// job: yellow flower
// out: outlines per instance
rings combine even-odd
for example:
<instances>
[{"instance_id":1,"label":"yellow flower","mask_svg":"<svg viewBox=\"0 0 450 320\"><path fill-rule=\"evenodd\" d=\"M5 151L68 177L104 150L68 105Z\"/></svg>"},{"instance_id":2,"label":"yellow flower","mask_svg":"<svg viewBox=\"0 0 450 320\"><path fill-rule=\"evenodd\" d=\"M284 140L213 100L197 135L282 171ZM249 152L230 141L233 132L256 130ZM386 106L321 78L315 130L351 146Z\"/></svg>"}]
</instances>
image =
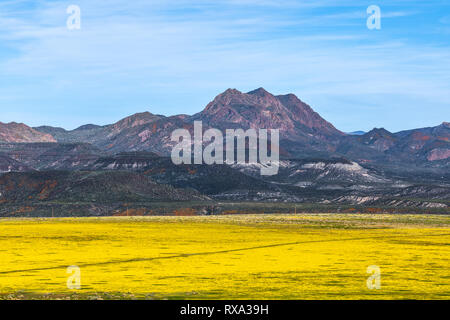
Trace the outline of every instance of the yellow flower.
<instances>
[{"instance_id":1,"label":"yellow flower","mask_svg":"<svg viewBox=\"0 0 450 320\"><path fill-rule=\"evenodd\" d=\"M448 299L450 291L450 218L445 216L423 215L300 214L296 215L243 215L200 217L129 217L34 219L0 219L0 298L28 298L50 294L50 298L159 299L165 298L188 299ZM81 289L68 289L68 266L79 266ZM368 289L368 266L379 266L381 288Z\"/></svg>"}]
</instances>

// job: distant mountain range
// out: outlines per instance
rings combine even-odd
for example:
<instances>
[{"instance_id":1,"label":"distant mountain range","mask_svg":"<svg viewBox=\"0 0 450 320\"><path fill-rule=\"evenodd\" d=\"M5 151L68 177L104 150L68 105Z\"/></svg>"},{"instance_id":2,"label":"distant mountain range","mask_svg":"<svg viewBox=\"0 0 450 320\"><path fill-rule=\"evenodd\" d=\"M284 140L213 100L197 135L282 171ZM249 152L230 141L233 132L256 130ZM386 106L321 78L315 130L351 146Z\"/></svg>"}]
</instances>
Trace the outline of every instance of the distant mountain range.
<instances>
[{"instance_id":1,"label":"distant mountain range","mask_svg":"<svg viewBox=\"0 0 450 320\"><path fill-rule=\"evenodd\" d=\"M438 126L392 133L384 129L374 129L368 133L346 134L338 130L330 123L325 120L309 106L292 94L275 96L261 88L244 94L236 89L229 89L219 95L200 112L192 116L180 115L168 117L147 112L135 114L111 125L101 126L89 124L70 131L60 128L45 126L31 128L23 124L12 123L8 124L0 123L0 142L17 143L47 142L70 143L88 143L109 154L134 151L150 151L162 155L169 155L173 145L170 139L171 132L178 128L192 129L194 120L202 120L205 128L212 127L224 130L230 128L271 128L280 130L281 140L280 144L282 156L300 158L316 156L325 157L345 157L356 161L401 163L405 161L417 164L428 165L450 158L450 124L445 122Z\"/></svg>"},{"instance_id":2,"label":"distant mountain range","mask_svg":"<svg viewBox=\"0 0 450 320\"><path fill-rule=\"evenodd\" d=\"M404 207L447 208L450 204L450 123L444 122L436 127L422 128L392 133L382 128L376 128L368 132L342 133L293 94L275 96L261 88L247 93L229 89L215 97L204 110L194 115L177 115L168 117L147 112L135 114L110 125L102 126L90 124L69 131L62 128L43 126L34 128L18 123L0 124L0 204L15 204L27 202L64 201L72 202L87 199L92 202L149 201L200 199L263 201L282 201ZM174 144L169 138L175 129L183 128L193 131L193 122L202 120L204 129L260 128L279 129L281 165L278 175L271 177L259 177L257 164L237 165L187 165L175 166L168 157ZM30 186L26 190L22 188L24 184ZM100 212L108 211L105 206ZM48 195L42 199L41 193ZM110 189L110 195L104 195Z\"/></svg>"},{"instance_id":3,"label":"distant mountain range","mask_svg":"<svg viewBox=\"0 0 450 320\"><path fill-rule=\"evenodd\" d=\"M362 135L366 133L365 131L352 131L354 132L349 132L346 134L353 135Z\"/></svg>"}]
</instances>

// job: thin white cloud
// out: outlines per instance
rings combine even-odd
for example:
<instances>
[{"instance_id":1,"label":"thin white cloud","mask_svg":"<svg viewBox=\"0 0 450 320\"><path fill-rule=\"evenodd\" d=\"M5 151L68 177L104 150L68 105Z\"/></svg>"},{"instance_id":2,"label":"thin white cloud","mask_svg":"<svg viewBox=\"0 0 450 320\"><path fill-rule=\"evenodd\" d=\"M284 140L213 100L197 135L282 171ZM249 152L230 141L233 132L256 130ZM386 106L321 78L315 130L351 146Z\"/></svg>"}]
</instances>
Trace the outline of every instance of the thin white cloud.
<instances>
[{"instance_id":1,"label":"thin white cloud","mask_svg":"<svg viewBox=\"0 0 450 320\"><path fill-rule=\"evenodd\" d=\"M263 86L282 93L292 91L318 102L318 107L327 110L320 97L355 97L355 102L365 95L384 96L398 96L413 95L425 101L443 105L450 100L450 59L448 47L412 43L403 39L387 39L375 33L369 33L365 27L365 11L357 11L353 8L340 13L318 13L314 15L293 16L263 11L258 14L243 13L235 8L255 5L263 7L277 6L273 1L248 1L238 4L231 1L218 1L231 6L230 11L216 12L219 3L210 1L176 1L181 7L185 6L193 9L184 11L165 1L150 2L141 0L126 2L122 0L91 1L79 0L82 11L82 28L78 31L68 31L65 26L67 3L37 1L35 10L21 8L18 15L11 14L11 7L0 15L0 38L3 44L12 48L16 52L0 59L0 73L6 78L27 80L20 84L8 83L0 91L0 95L11 96L10 92L16 92L19 100L26 90L27 99L39 101L44 96L64 96L65 92L89 96L100 101L112 93L125 97L146 92L166 94L168 99L180 92L194 92L205 95L204 91L216 93L231 86L246 89ZM383 17L401 17L414 14L416 11L382 10ZM305 1L303 5L317 8L337 5L336 1ZM315 31L314 26L328 25L333 27L357 22L357 26L339 30L328 29ZM186 112L186 108L174 104L174 112ZM189 111L199 111L204 105L190 106ZM287 1L286 5L295 6L295 1Z\"/></svg>"}]
</instances>

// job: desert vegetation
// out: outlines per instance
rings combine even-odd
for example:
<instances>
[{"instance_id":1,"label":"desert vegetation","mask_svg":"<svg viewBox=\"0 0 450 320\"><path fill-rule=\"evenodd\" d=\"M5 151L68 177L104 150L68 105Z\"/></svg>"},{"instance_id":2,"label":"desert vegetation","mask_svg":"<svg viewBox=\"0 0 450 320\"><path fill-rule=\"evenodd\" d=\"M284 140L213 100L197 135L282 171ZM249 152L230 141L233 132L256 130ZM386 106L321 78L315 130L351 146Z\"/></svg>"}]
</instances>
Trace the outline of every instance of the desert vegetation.
<instances>
[{"instance_id":1,"label":"desert vegetation","mask_svg":"<svg viewBox=\"0 0 450 320\"><path fill-rule=\"evenodd\" d=\"M134 216L91 218L0 218L0 298L6 299L326 299L448 299L450 290L450 251L448 245L450 238L450 218L446 215L328 214L303 214L192 216L180 209L179 216ZM381 288L370 290L367 286L367 268L374 265L381 269ZM68 266L79 266L81 273L81 288L77 290L67 288L68 275L66 271Z\"/></svg>"}]
</instances>

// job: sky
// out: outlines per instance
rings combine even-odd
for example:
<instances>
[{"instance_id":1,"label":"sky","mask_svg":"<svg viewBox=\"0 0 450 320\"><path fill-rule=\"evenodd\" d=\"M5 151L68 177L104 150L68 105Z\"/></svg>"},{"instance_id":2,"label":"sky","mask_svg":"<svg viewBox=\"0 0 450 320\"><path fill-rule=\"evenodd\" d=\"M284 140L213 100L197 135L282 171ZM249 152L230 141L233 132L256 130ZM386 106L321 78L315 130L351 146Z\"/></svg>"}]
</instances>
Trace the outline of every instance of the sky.
<instances>
[{"instance_id":1,"label":"sky","mask_svg":"<svg viewBox=\"0 0 450 320\"><path fill-rule=\"evenodd\" d=\"M337 0L132 0L0 0L0 122L23 122L32 126L49 125L73 129L86 123L109 124L135 113L146 111L162 115L191 114L199 112L217 95L230 87L245 92L261 87L274 94L293 93L339 129L346 132L383 127L393 132L408 129L438 125L450 119L450 1L362 0L355 1ZM369 5L379 6L381 13L381 29L371 29L367 27ZM80 29L72 29L67 26L69 5L80 7Z\"/></svg>"}]
</instances>

